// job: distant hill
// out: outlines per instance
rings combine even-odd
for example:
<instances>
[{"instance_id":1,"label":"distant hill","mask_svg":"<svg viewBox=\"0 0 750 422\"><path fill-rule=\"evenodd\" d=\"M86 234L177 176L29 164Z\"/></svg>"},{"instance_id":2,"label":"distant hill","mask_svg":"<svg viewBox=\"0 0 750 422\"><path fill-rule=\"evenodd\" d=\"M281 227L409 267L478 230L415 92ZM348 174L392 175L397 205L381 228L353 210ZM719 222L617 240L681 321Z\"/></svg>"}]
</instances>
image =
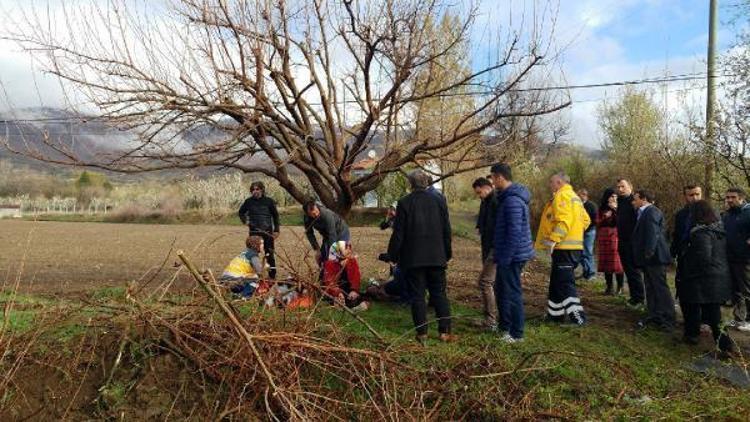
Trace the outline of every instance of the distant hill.
<instances>
[{"instance_id":1,"label":"distant hill","mask_svg":"<svg viewBox=\"0 0 750 422\"><path fill-rule=\"evenodd\" d=\"M56 145L61 145L72 154L84 160L106 162L137 144L137 137L134 133L116 128L91 116L77 114L61 109L46 107L15 110L11 112L0 113L0 138L7 139L11 148L22 151L31 150L52 158L64 158L61 154L55 151L45 143L45 139L52 139ZM206 146L224 139L226 133L215 127L203 124L187 131L177 138L176 147L190 149L202 145ZM11 153L0 144L0 158L37 170L56 173L64 172L70 168L36 160L25 156ZM371 149L378 155L382 154L386 137L381 133L376 131L372 136L369 149L359 153L358 160L365 159ZM541 141L536 141L537 155L543 156L554 154L572 146L565 144L545 144ZM599 160L604 158L603 152L595 149L574 146L592 159ZM156 177L172 177L186 173L185 169L150 173ZM502 138L490 135L484 138L485 146L492 148L500 143ZM112 177L120 179L132 179L137 177L113 173ZM260 154L252 158L255 162L267 161L265 155ZM199 174L212 172L212 169L196 169L189 172ZM406 138L410 135L408 128L401 135ZM316 139L322 138L318 132L312 135Z\"/></svg>"}]
</instances>

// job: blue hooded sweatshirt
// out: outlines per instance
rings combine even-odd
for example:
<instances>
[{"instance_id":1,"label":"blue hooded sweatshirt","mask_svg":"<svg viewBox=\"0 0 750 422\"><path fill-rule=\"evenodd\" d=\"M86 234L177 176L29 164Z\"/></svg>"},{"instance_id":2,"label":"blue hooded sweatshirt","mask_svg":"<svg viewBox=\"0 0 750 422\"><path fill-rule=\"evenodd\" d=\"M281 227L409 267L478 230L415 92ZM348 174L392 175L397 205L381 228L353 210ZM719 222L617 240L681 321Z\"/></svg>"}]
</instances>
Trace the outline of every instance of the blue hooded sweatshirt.
<instances>
[{"instance_id":1,"label":"blue hooded sweatshirt","mask_svg":"<svg viewBox=\"0 0 750 422\"><path fill-rule=\"evenodd\" d=\"M499 266L508 266L513 263L527 262L535 257L531 235L529 204L531 195L528 189L522 185L514 183L505 190L497 192L497 204L494 237L494 253L495 263Z\"/></svg>"}]
</instances>

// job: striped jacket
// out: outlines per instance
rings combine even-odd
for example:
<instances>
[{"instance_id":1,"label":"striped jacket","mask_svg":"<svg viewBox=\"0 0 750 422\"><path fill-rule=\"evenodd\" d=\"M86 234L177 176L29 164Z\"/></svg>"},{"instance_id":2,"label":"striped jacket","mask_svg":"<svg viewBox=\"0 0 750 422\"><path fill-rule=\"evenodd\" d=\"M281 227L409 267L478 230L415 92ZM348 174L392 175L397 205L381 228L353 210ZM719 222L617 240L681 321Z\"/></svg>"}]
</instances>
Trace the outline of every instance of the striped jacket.
<instances>
[{"instance_id":1,"label":"striped jacket","mask_svg":"<svg viewBox=\"0 0 750 422\"><path fill-rule=\"evenodd\" d=\"M591 223L590 217L586 211L581 200L576 194L570 184L566 184L555 193L552 200L546 205L542 215L534 247L541 250L548 249L550 244L554 242L556 250L583 250L583 233Z\"/></svg>"}]
</instances>

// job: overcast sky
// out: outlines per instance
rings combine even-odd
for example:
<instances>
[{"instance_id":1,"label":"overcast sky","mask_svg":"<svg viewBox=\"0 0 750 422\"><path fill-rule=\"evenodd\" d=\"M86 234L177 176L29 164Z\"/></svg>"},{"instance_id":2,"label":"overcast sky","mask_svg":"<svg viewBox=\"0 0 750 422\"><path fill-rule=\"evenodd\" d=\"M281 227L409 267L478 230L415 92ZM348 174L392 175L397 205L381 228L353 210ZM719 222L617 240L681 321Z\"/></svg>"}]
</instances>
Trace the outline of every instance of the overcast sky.
<instances>
[{"instance_id":1,"label":"overcast sky","mask_svg":"<svg viewBox=\"0 0 750 422\"><path fill-rule=\"evenodd\" d=\"M708 0L559 0L559 8L553 43L562 50L560 77L572 85L621 81L705 71L708 16ZM46 76L35 66L32 59L11 42L0 41L0 85L5 92L0 94L0 110L42 106L61 106L63 102L61 91L56 80ZM571 91L573 105L565 113L571 124L570 141L595 148L600 142L596 121L596 110L603 100L616 98L621 89L615 87ZM541 8L547 1L497 0L484 0L481 4L481 13L474 32L474 61L481 66L482 46L495 27L506 25L512 15L518 23L518 14L523 11L527 14L536 7ZM674 83L666 87L652 86L657 90L659 102L666 96L666 106L672 109L680 107L686 102L700 104L705 83L699 81L690 84L689 98L678 99L678 90L688 87L687 83ZM727 23L732 15L728 9L720 8L719 46L723 50L728 48L735 36L735 29ZM19 4L27 6L28 1L0 0L0 17L17 8ZM0 19L0 34L8 29L9 19ZM40 6L48 2L36 0L35 5Z\"/></svg>"}]
</instances>

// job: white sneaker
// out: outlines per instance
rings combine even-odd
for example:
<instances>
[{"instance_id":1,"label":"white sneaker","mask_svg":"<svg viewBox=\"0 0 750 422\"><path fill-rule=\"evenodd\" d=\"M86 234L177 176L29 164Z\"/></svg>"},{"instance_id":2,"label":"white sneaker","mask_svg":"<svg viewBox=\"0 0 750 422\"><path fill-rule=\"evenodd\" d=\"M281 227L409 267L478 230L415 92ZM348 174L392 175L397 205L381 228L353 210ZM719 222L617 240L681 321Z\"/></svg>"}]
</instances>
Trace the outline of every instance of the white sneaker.
<instances>
[{"instance_id":1,"label":"white sneaker","mask_svg":"<svg viewBox=\"0 0 750 422\"><path fill-rule=\"evenodd\" d=\"M506 333L506 334L501 337L501 341L507 344L512 344L516 343L523 342L523 338L515 338L511 336L512 335Z\"/></svg>"},{"instance_id":2,"label":"white sneaker","mask_svg":"<svg viewBox=\"0 0 750 422\"><path fill-rule=\"evenodd\" d=\"M750 322L738 322L735 328L740 331L745 332L750 332Z\"/></svg>"},{"instance_id":3,"label":"white sneaker","mask_svg":"<svg viewBox=\"0 0 750 422\"><path fill-rule=\"evenodd\" d=\"M737 327L740 323L739 321L734 320L730 320L726 323L726 327L730 327L733 328Z\"/></svg>"}]
</instances>

